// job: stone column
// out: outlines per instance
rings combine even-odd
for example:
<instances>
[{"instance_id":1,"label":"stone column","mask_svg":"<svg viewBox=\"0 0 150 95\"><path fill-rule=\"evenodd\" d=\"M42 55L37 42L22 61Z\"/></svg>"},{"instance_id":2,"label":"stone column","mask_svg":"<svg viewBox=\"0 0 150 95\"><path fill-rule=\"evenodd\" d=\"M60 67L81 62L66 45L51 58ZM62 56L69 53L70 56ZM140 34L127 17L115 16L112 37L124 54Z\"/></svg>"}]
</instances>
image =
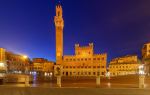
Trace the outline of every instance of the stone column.
<instances>
[{"instance_id":1,"label":"stone column","mask_svg":"<svg viewBox=\"0 0 150 95\"><path fill-rule=\"evenodd\" d=\"M139 75L139 88L144 88L144 85L145 75Z\"/></svg>"},{"instance_id":2,"label":"stone column","mask_svg":"<svg viewBox=\"0 0 150 95\"><path fill-rule=\"evenodd\" d=\"M30 86L29 81L29 76L27 74L25 77L25 86Z\"/></svg>"},{"instance_id":3,"label":"stone column","mask_svg":"<svg viewBox=\"0 0 150 95\"><path fill-rule=\"evenodd\" d=\"M96 79L96 87L100 87L100 76L97 76Z\"/></svg>"},{"instance_id":4,"label":"stone column","mask_svg":"<svg viewBox=\"0 0 150 95\"><path fill-rule=\"evenodd\" d=\"M57 86L60 87L61 87L61 76L59 76L61 75L57 76Z\"/></svg>"}]
</instances>

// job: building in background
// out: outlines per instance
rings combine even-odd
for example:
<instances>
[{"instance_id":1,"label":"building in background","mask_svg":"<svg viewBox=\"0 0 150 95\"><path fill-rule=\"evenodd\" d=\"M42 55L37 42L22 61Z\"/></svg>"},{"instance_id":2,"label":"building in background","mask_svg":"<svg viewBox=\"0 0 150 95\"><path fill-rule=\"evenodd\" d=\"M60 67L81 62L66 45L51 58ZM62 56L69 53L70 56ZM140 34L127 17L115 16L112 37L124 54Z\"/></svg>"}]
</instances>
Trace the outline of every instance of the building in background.
<instances>
[{"instance_id":1,"label":"building in background","mask_svg":"<svg viewBox=\"0 0 150 95\"><path fill-rule=\"evenodd\" d=\"M145 59L150 58L150 43L147 43L143 45L142 50L142 58Z\"/></svg>"},{"instance_id":2,"label":"building in background","mask_svg":"<svg viewBox=\"0 0 150 95\"><path fill-rule=\"evenodd\" d=\"M47 61L49 62L45 62L43 65L43 68L44 76L53 76L54 70L54 62L51 61Z\"/></svg>"},{"instance_id":3,"label":"building in background","mask_svg":"<svg viewBox=\"0 0 150 95\"><path fill-rule=\"evenodd\" d=\"M150 42L145 44L144 44L142 48L142 62L144 63L145 69L145 73L148 75L150 75Z\"/></svg>"},{"instance_id":4,"label":"building in background","mask_svg":"<svg viewBox=\"0 0 150 95\"><path fill-rule=\"evenodd\" d=\"M32 61L34 63L43 63L49 61L47 59L41 58L33 58Z\"/></svg>"},{"instance_id":5,"label":"building in background","mask_svg":"<svg viewBox=\"0 0 150 95\"><path fill-rule=\"evenodd\" d=\"M4 48L0 48L0 78L4 77L5 73L6 75L7 70L6 57L6 50Z\"/></svg>"},{"instance_id":6,"label":"building in background","mask_svg":"<svg viewBox=\"0 0 150 95\"><path fill-rule=\"evenodd\" d=\"M134 74L138 74L138 71L140 63L138 59L137 55L129 55L125 56L112 59L109 64L109 68L110 76L116 76L123 75Z\"/></svg>"},{"instance_id":7,"label":"building in background","mask_svg":"<svg viewBox=\"0 0 150 95\"><path fill-rule=\"evenodd\" d=\"M16 54L12 52L8 52L7 50L6 55L6 61L9 74L10 73L28 73L29 72L29 68L31 61L30 60L27 56L19 54Z\"/></svg>"},{"instance_id":8,"label":"building in background","mask_svg":"<svg viewBox=\"0 0 150 95\"><path fill-rule=\"evenodd\" d=\"M30 66L30 74L36 74L40 76L44 76L42 75L48 76L52 76L53 75L54 63L54 62L46 60L48 59L40 58L33 58L32 63Z\"/></svg>"},{"instance_id":9,"label":"building in background","mask_svg":"<svg viewBox=\"0 0 150 95\"><path fill-rule=\"evenodd\" d=\"M56 7L56 16L54 18L56 33L56 64L54 68L55 74L55 76L63 76L67 77L74 76L95 76L100 75L104 76L106 72L107 55L106 53L102 54L94 54L94 47L93 43L89 43L89 45L87 46L79 46L79 44L76 44L75 47L75 55L63 55L63 32L64 24L62 8L60 4L59 3Z\"/></svg>"},{"instance_id":10,"label":"building in background","mask_svg":"<svg viewBox=\"0 0 150 95\"><path fill-rule=\"evenodd\" d=\"M0 63L6 63L6 50L4 48L0 48Z\"/></svg>"},{"instance_id":11,"label":"building in background","mask_svg":"<svg viewBox=\"0 0 150 95\"><path fill-rule=\"evenodd\" d=\"M1 63L5 64L6 69L7 67L7 72L10 73L27 73L28 69L29 71L30 59L26 57L28 56L21 55L6 51L4 48L0 48L0 64L3 64Z\"/></svg>"},{"instance_id":12,"label":"building in background","mask_svg":"<svg viewBox=\"0 0 150 95\"><path fill-rule=\"evenodd\" d=\"M53 75L54 63L54 62L46 60L48 59L40 58L33 58L33 61L30 60L27 56L19 54L16 54L12 52L7 51L3 48L0 48L0 72L4 72L5 69L5 73L7 71L9 73L17 73L22 74L20 73L27 74L35 74L35 73L40 75L41 74L47 76L51 76Z\"/></svg>"},{"instance_id":13,"label":"building in background","mask_svg":"<svg viewBox=\"0 0 150 95\"><path fill-rule=\"evenodd\" d=\"M34 58L33 57L31 66L30 69L31 67L30 71L33 73L35 73L39 75L43 75L43 64L49 60L42 58Z\"/></svg>"}]
</instances>

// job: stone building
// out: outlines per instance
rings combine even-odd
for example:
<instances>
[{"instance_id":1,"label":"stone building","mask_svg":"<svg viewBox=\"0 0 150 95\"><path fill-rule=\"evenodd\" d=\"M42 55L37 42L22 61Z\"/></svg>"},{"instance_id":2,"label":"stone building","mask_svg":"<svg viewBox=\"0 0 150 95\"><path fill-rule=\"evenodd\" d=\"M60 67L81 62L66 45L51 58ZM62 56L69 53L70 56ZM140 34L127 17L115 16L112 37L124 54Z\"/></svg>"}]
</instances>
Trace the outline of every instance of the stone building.
<instances>
[{"instance_id":1,"label":"stone building","mask_svg":"<svg viewBox=\"0 0 150 95\"><path fill-rule=\"evenodd\" d=\"M62 75L63 76L95 76L99 75L104 76L106 72L107 55L106 53L102 54L94 54L94 52L93 47L94 49L93 43L89 43L89 45L87 46L79 46L79 44L76 44L75 47L75 55L64 55L63 58L63 63L61 65L63 66Z\"/></svg>"},{"instance_id":2,"label":"stone building","mask_svg":"<svg viewBox=\"0 0 150 95\"><path fill-rule=\"evenodd\" d=\"M109 71L111 76L125 75L132 74L138 74L138 71L140 63L138 59L137 55L128 55L126 56L120 57L112 59L109 64Z\"/></svg>"},{"instance_id":3,"label":"stone building","mask_svg":"<svg viewBox=\"0 0 150 95\"><path fill-rule=\"evenodd\" d=\"M7 50L6 55L6 61L9 74L10 73L28 73L30 64L30 59L24 56L25 55L16 54L12 52L8 52Z\"/></svg>"},{"instance_id":4,"label":"stone building","mask_svg":"<svg viewBox=\"0 0 150 95\"><path fill-rule=\"evenodd\" d=\"M80 46L79 44L75 44L75 54L73 55L63 55L63 32L64 24L62 8L60 4L59 3L56 7L56 15L54 19L56 32L56 64L54 68L55 74L55 76L62 76L66 77L75 76L95 76L99 75L104 76L106 72L107 55L106 53L102 54L95 54L93 49L94 47L93 43L89 43L89 45L87 46Z\"/></svg>"},{"instance_id":5,"label":"stone building","mask_svg":"<svg viewBox=\"0 0 150 95\"><path fill-rule=\"evenodd\" d=\"M150 58L150 43L147 43L143 45L142 50L142 57L143 59Z\"/></svg>"},{"instance_id":6,"label":"stone building","mask_svg":"<svg viewBox=\"0 0 150 95\"><path fill-rule=\"evenodd\" d=\"M6 56L6 53L5 55L6 50L4 48L0 48L0 76L1 78L1 73L6 73L7 71Z\"/></svg>"},{"instance_id":7,"label":"stone building","mask_svg":"<svg viewBox=\"0 0 150 95\"><path fill-rule=\"evenodd\" d=\"M150 75L150 42L145 44L144 44L142 48L142 62L144 63L145 67L145 73L148 75Z\"/></svg>"},{"instance_id":8,"label":"stone building","mask_svg":"<svg viewBox=\"0 0 150 95\"><path fill-rule=\"evenodd\" d=\"M0 48L0 63L6 63L6 52L5 54L6 50L4 48Z\"/></svg>"},{"instance_id":9,"label":"stone building","mask_svg":"<svg viewBox=\"0 0 150 95\"><path fill-rule=\"evenodd\" d=\"M17 54L10 52L6 51L6 49L2 48L0 48L0 63L2 63L6 64L7 70L9 73L26 73L24 72L28 71L30 63L30 59L26 57L23 55Z\"/></svg>"},{"instance_id":10,"label":"stone building","mask_svg":"<svg viewBox=\"0 0 150 95\"><path fill-rule=\"evenodd\" d=\"M35 74L43 76L43 75L48 76L52 75L53 73L54 66L54 62L50 61L46 60L48 59L40 58L33 58L32 63L30 66L30 74Z\"/></svg>"}]
</instances>

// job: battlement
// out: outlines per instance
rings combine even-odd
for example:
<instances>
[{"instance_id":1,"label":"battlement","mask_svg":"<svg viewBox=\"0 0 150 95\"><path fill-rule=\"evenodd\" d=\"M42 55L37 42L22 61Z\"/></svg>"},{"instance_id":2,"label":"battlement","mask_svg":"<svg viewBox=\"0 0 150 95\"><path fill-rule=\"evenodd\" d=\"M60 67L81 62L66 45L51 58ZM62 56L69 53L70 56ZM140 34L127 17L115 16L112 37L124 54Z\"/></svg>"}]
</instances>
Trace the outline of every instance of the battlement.
<instances>
[{"instance_id":1,"label":"battlement","mask_svg":"<svg viewBox=\"0 0 150 95\"><path fill-rule=\"evenodd\" d=\"M101 54L94 54L94 56L107 56L107 53L103 53Z\"/></svg>"},{"instance_id":2,"label":"battlement","mask_svg":"<svg viewBox=\"0 0 150 95\"><path fill-rule=\"evenodd\" d=\"M56 7L56 17L62 17L63 13L62 12L62 7L59 3Z\"/></svg>"},{"instance_id":3,"label":"battlement","mask_svg":"<svg viewBox=\"0 0 150 95\"><path fill-rule=\"evenodd\" d=\"M79 47L79 44L75 44L75 47Z\"/></svg>"},{"instance_id":4,"label":"battlement","mask_svg":"<svg viewBox=\"0 0 150 95\"><path fill-rule=\"evenodd\" d=\"M89 46L93 47L93 43L89 43Z\"/></svg>"},{"instance_id":5,"label":"battlement","mask_svg":"<svg viewBox=\"0 0 150 95\"><path fill-rule=\"evenodd\" d=\"M56 4L56 9L62 9L62 7L59 3L57 6Z\"/></svg>"},{"instance_id":6,"label":"battlement","mask_svg":"<svg viewBox=\"0 0 150 95\"><path fill-rule=\"evenodd\" d=\"M80 44L75 44L75 48L89 48L94 46L93 43L89 43L88 46L80 46Z\"/></svg>"}]
</instances>

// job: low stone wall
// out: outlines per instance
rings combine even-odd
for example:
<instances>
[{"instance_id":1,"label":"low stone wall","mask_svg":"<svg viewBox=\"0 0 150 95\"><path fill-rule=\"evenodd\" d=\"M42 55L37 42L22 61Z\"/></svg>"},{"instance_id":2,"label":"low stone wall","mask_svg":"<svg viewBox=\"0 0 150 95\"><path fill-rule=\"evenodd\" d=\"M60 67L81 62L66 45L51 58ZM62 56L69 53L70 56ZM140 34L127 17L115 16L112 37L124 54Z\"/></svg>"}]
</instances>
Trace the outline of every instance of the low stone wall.
<instances>
[{"instance_id":1,"label":"low stone wall","mask_svg":"<svg viewBox=\"0 0 150 95\"><path fill-rule=\"evenodd\" d=\"M114 88L110 89L102 88L49 88L33 87L10 87L0 86L0 95L150 95L150 89L140 89L136 88L128 89L124 89Z\"/></svg>"},{"instance_id":2,"label":"low stone wall","mask_svg":"<svg viewBox=\"0 0 150 95\"><path fill-rule=\"evenodd\" d=\"M5 78L4 77L4 82L7 83L25 83L26 81L26 79L29 79L27 80L32 81L32 77L28 75L16 74L7 74Z\"/></svg>"}]
</instances>

